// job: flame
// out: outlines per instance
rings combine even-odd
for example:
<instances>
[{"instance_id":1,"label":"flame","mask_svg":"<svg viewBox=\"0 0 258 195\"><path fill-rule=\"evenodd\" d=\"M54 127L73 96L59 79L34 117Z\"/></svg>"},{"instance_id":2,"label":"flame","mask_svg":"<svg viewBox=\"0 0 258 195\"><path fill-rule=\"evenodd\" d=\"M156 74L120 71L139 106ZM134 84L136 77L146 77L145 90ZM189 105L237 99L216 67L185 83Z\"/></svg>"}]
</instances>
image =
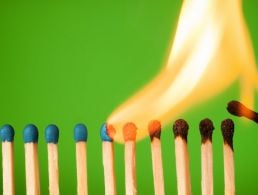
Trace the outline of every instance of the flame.
<instances>
[{"instance_id":1,"label":"flame","mask_svg":"<svg viewBox=\"0 0 258 195\"><path fill-rule=\"evenodd\" d=\"M193 105L220 93L232 84L235 80L239 79L241 84L241 101L252 108L255 88L258 88L258 76L256 68L255 60L249 36L242 13L242 0L185 0L182 7L175 37L166 65L154 80L123 104L111 114L107 121L115 127L116 133L113 139L119 142L123 142L122 128L125 123L130 122L134 122L138 128L137 133L137 140L141 139L148 135L147 124L151 119L158 119L165 124Z\"/></svg>"}]
</instances>

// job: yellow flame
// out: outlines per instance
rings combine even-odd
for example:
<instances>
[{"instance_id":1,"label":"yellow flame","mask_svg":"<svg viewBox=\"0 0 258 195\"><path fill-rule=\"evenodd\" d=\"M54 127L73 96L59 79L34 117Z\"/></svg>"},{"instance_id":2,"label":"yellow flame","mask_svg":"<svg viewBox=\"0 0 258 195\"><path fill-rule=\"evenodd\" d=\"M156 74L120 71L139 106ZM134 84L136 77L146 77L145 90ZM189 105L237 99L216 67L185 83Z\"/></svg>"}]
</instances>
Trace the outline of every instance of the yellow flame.
<instances>
[{"instance_id":1,"label":"yellow flame","mask_svg":"<svg viewBox=\"0 0 258 195\"><path fill-rule=\"evenodd\" d=\"M240 79L241 85L241 97L243 102L252 107L255 88L258 88L258 81L255 60L248 32L242 14L242 2L239 0L185 0L183 4L175 37L166 65L159 75L149 84L135 95L124 103L110 115L107 121L115 127L116 131L114 139L119 142L123 142L122 128L125 123L130 122L134 122L138 128L137 133L137 139L141 139L148 135L147 124L151 119L158 119L165 124L196 103L203 101L223 91L233 83L236 79Z\"/></svg>"}]
</instances>

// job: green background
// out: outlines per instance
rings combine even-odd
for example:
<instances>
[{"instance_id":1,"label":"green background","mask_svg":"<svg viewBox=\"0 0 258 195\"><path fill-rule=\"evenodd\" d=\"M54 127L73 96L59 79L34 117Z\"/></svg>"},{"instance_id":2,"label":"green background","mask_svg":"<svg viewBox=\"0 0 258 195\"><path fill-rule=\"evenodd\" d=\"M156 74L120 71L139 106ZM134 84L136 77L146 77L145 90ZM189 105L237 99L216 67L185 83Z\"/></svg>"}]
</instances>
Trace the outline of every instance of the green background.
<instances>
[{"instance_id":1,"label":"green background","mask_svg":"<svg viewBox=\"0 0 258 195\"><path fill-rule=\"evenodd\" d=\"M73 139L73 128L76 123L81 122L87 124L89 132L88 147L88 176L89 194L104 194L101 143L99 136L99 128L113 110L121 103L156 75L164 63L170 43L173 37L182 1L178 0L165 0L157 1L149 0L69 1L9 1L1 0L0 5L0 125L11 123L16 129L15 144L15 182L17 194L25 194L25 179L24 148L22 140L22 128L29 123L35 123L39 128L40 133L39 144L39 155L41 191L43 195L48 194L47 153L44 137L44 128L50 123L56 123L60 128L59 159L60 173L60 186L61 194L76 194L75 145ZM223 169L222 138L219 128L221 120L230 116L225 108L228 101L239 97L239 83L235 82L229 89L222 94L200 105L196 106L182 115L190 124L189 143L192 185L193 194L201 194L200 159L200 140L198 124L202 118L209 117L214 121L216 128L213 139L214 147L214 182L215 194L223 194ZM235 144L236 189L238 194L253 195L258 193L257 179L258 171L257 139L258 135L257 124L233 117L236 123ZM138 194L153 194L153 188L150 147L149 138L137 143L137 186ZM166 194L176 194L176 181L173 134L170 127L166 127L162 135L162 144ZM254 0L244 1L244 12L251 33L257 59L258 57L258 35L257 9L258 3ZM123 145L115 144L115 164L118 194L124 194L124 176ZM256 101L256 111L258 107L258 101ZM2 177L0 186L2 191Z\"/></svg>"}]
</instances>

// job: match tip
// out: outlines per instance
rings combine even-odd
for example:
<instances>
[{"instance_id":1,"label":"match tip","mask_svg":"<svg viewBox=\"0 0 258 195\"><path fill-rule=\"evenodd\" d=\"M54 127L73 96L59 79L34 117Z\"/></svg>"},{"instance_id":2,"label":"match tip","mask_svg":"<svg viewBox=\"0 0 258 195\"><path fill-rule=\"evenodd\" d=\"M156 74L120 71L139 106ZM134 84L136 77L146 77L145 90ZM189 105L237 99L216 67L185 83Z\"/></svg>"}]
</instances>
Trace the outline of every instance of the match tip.
<instances>
[{"instance_id":1,"label":"match tip","mask_svg":"<svg viewBox=\"0 0 258 195\"><path fill-rule=\"evenodd\" d=\"M222 133L224 141L224 143L228 144L233 150L233 143L234 127L234 122L230 119L226 119L222 121L221 126Z\"/></svg>"},{"instance_id":2,"label":"match tip","mask_svg":"<svg viewBox=\"0 0 258 195\"><path fill-rule=\"evenodd\" d=\"M104 123L101 128L100 132L100 136L102 141L112 142L113 140L114 139L110 136L114 136L115 132L115 130L113 126L111 125L106 124L108 123Z\"/></svg>"},{"instance_id":3,"label":"match tip","mask_svg":"<svg viewBox=\"0 0 258 195\"><path fill-rule=\"evenodd\" d=\"M151 120L153 121L150 121L148 125L148 129L150 136L150 137L152 141L155 136L157 138L160 139L161 133L161 125L160 121L156 120Z\"/></svg>"},{"instance_id":4,"label":"match tip","mask_svg":"<svg viewBox=\"0 0 258 195\"><path fill-rule=\"evenodd\" d=\"M173 126L174 137L176 138L178 136L182 137L183 139L187 141L188 130L189 128L188 124L185 120L181 119L177 119L179 120L176 120Z\"/></svg>"},{"instance_id":5,"label":"match tip","mask_svg":"<svg viewBox=\"0 0 258 195\"><path fill-rule=\"evenodd\" d=\"M123 128L123 132L124 140L127 141L135 141L136 139L136 132L137 128L135 124L131 122L130 123L126 123Z\"/></svg>"},{"instance_id":6,"label":"match tip","mask_svg":"<svg viewBox=\"0 0 258 195\"><path fill-rule=\"evenodd\" d=\"M33 124L30 124L26 126L23 131L23 137L24 143L37 143L38 141L38 131L37 127Z\"/></svg>"},{"instance_id":7,"label":"match tip","mask_svg":"<svg viewBox=\"0 0 258 195\"><path fill-rule=\"evenodd\" d=\"M56 144L58 143L59 135L59 130L57 126L53 124L51 124L47 126L45 130L45 138L47 143L52 143Z\"/></svg>"},{"instance_id":8,"label":"match tip","mask_svg":"<svg viewBox=\"0 0 258 195\"><path fill-rule=\"evenodd\" d=\"M74 128L74 138L75 142L86 142L87 140L88 134L87 127L83 124L79 123L81 124L77 124Z\"/></svg>"},{"instance_id":9,"label":"match tip","mask_svg":"<svg viewBox=\"0 0 258 195\"><path fill-rule=\"evenodd\" d=\"M204 143L209 140L210 141L212 141L212 135L214 128L213 123L210 119L206 118L207 119L203 119L200 123L199 126L200 132L202 139L202 143Z\"/></svg>"},{"instance_id":10,"label":"match tip","mask_svg":"<svg viewBox=\"0 0 258 195\"><path fill-rule=\"evenodd\" d=\"M234 100L232 101L230 101L227 106L227 108L228 112L236 116L239 116L240 117L244 115L242 113L241 110L245 110L246 108L243 104L238 101Z\"/></svg>"},{"instance_id":11,"label":"match tip","mask_svg":"<svg viewBox=\"0 0 258 195\"><path fill-rule=\"evenodd\" d=\"M2 142L13 142L15 133L13 127L11 125L7 124L5 125L2 127L1 126L0 134Z\"/></svg>"}]
</instances>

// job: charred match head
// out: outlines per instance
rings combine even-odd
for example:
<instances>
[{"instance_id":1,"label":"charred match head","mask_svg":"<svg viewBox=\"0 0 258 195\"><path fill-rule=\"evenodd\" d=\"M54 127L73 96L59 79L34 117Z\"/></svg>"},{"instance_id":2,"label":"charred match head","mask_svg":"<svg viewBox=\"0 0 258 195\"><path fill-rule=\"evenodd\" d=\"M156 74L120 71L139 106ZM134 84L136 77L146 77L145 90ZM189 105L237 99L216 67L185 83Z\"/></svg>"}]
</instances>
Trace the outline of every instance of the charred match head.
<instances>
[{"instance_id":1,"label":"charred match head","mask_svg":"<svg viewBox=\"0 0 258 195\"><path fill-rule=\"evenodd\" d=\"M153 121L150 121L148 125L148 129L151 140L152 141L154 137L160 139L161 133L161 125L160 121L156 120L151 120Z\"/></svg>"},{"instance_id":2,"label":"charred match head","mask_svg":"<svg viewBox=\"0 0 258 195\"><path fill-rule=\"evenodd\" d=\"M177 119L179 120L176 120L173 126L174 138L175 136L175 138L179 136L186 141L187 141L188 130L189 128L188 124L185 120L181 119Z\"/></svg>"},{"instance_id":3,"label":"charred match head","mask_svg":"<svg viewBox=\"0 0 258 195\"><path fill-rule=\"evenodd\" d=\"M212 141L212 135L214 128L212 121L210 119L206 118L207 119L203 119L200 123L199 126L202 142L203 143L205 143L207 141Z\"/></svg>"},{"instance_id":4,"label":"charred match head","mask_svg":"<svg viewBox=\"0 0 258 195\"><path fill-rule=\"evenodd\" d=\"M113 142L113 138L115 134L115 130L113 126L109 124L105 123L104 123L101 128L100 132L100 136L102 140L102 141Z\"/></svg>"},{"instance_id":5,"label":"charred match head","mask_svg":"<svg viewBox=\"0 0 258 195\"><path fill-rule=\"evenodd\" d=\"M123 128L123 134L125 143L127 141L135 141L136 139L136 132L137 128L135 124L131 122L127 123L126 123Z\"/></svg>"},{"instance_id":6,"label":"charred match head","mask_svg":"<svg viewBox=\"0 0 258 195\"><path fill-rule=\"evenodd\" d=\"M244 105L238 101L237 101L234 100L229 102L227 108L228 112L232 114L233 115L240 117L245 117L249 119L254 121L254 122L258 123L258 113L248 108Z\"/></svg>"},{"instance_id":7,"label":"charred match head","mask_svg":"<svg viewBox=\"0 0 258 195\"><path fill-rule=\"evenodd\" d=\"M229 145L232 149L233 151L233 143L234 127L234 122L230 119L224 119L226 120L222 121L221 126L222 133L224 141L224 143Z\"/></svg>"}]
</instances>

